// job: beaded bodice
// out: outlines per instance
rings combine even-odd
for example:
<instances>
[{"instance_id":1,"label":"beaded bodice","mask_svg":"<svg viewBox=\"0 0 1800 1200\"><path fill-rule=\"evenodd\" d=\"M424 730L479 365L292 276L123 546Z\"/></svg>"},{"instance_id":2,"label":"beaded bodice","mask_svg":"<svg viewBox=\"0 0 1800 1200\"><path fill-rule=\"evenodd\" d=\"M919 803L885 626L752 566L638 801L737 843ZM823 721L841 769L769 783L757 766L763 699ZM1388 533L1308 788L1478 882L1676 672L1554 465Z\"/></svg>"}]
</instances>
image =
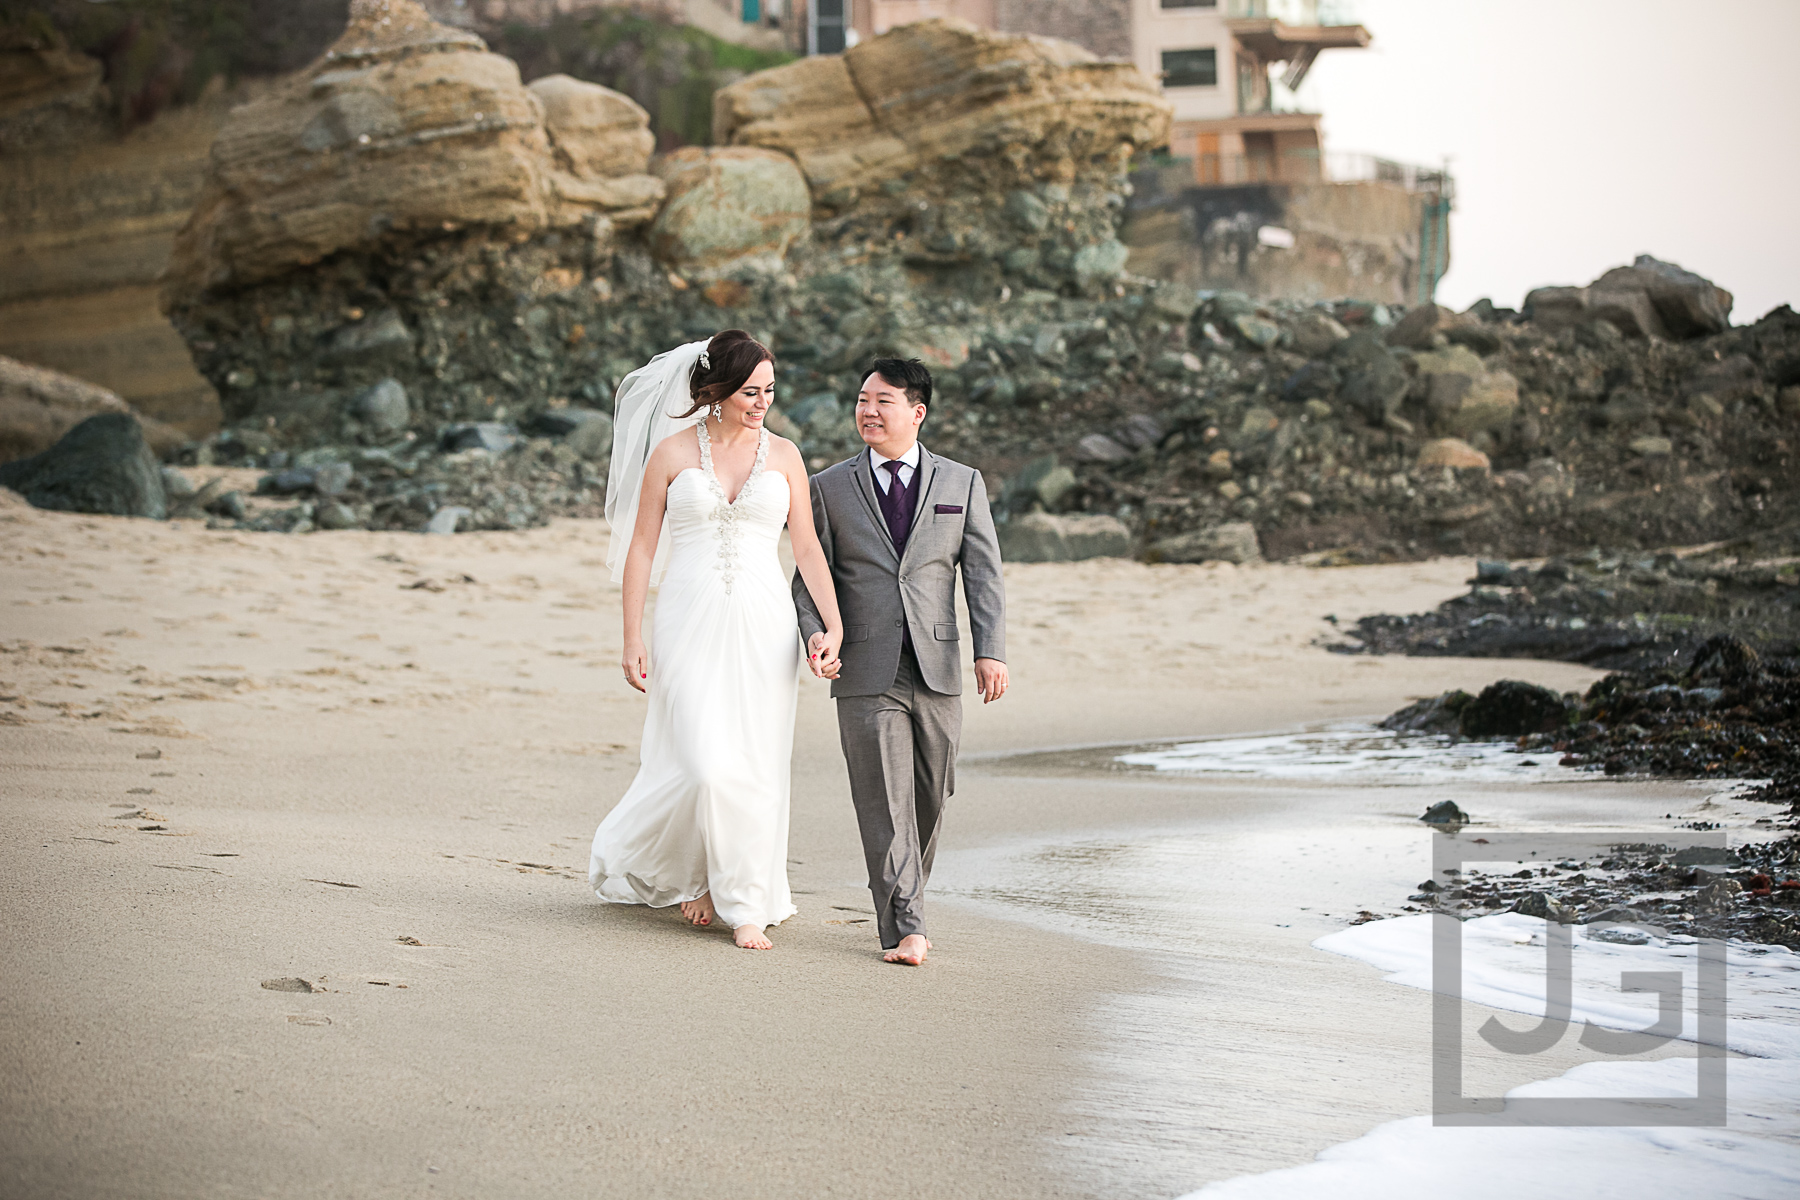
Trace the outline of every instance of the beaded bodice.
<instances>
[{"instance_id":1,"label":"beaded bodice","mask_svg":"<svg viewBox=\"0 0 1800 1200\"><path fill-rule=\"evenodd\" d=\"M670 485L667 517L671 539L671 574L681 558L696 566L701 555L710 559L710 565L729 594L744 570L765 568L780 574L777 550L780 532L785 524L789 501L786 476L764 472L770 439L766 430L760 431L753 467L735 499L728 498L715 471L710 437L703 422L696 426L701 466L682 471Z\"/></svg>"}]
</instances>

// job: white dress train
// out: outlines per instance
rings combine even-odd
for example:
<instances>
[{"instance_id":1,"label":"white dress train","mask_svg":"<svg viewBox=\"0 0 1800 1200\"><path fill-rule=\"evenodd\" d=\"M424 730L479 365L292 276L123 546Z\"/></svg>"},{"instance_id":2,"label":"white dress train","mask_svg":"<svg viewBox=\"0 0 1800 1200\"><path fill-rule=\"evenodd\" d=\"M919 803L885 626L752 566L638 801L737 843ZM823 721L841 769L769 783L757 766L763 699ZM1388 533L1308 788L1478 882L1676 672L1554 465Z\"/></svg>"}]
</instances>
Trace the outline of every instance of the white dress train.
<instances>
[{"instance_id":1,"label":"white dress train","mask_svg":"<svg viewBox=\"0 0 1800 1200\"><path fill-rule=\"evenodd\" d=\"M666 507L667 567L654 610L648 701L638 773L624 796L599 825L591 848L590 883L603 901L664 907L708 893L726 927L774 925L795 914L786 873L791 753L802 651L791 592L777 556L791 498L785 475L764 472L769 434L761 431L753 469L735 501L729 503L714 471L705 424L696 426L703 466L681 471L669 484Z\"/></svg>"}]
</instances>

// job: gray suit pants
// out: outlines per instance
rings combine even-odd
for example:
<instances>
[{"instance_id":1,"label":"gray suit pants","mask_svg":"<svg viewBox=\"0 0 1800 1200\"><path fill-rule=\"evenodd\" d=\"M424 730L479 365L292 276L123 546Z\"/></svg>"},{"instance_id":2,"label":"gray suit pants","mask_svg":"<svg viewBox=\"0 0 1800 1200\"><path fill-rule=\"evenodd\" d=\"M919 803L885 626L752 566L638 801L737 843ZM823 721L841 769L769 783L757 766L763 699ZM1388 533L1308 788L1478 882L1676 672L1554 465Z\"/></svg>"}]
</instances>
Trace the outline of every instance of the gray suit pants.
<instances>
[{"instance_id":1,"label":"gray suit pants","mask_svg":"<svg viewBox=\"0 0 1800 1200\"><path fill-rule=\"evenodd\" d=\"M945 800L954 790L954 764L961 727L961 697L934 692L924 684L912 654L903 652L894 684L880 696L841 697L837 700L840 735L864 849L870 886L882 947L892 949L906 936L925 933L922 899L932 866Z\"/></svg>"}]
</instances>

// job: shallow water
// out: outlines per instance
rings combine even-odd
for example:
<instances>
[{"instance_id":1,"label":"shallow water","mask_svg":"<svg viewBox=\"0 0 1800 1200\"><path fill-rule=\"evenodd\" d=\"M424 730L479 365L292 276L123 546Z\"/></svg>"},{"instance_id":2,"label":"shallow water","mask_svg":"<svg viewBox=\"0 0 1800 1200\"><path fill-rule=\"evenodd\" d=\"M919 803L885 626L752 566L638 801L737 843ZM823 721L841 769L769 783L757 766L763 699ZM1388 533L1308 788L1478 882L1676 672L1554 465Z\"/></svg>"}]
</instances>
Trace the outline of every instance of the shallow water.
<instances>
[{"instance_id":1,"label":"shallow water","mask_svg":"<svg viewBox=\"0 0 1800 1200\"><path fill-rule=\"evenodd\" d=\"M1293 781L1378 783L1396 786L1462 781L1531 782L1581 778L1593 772L1558 766L1558 755L1525 754L1509 743L1459 742L1440 736L1397 733L1358 723L1299 733L1188 742L1116 755L1116 761L1127 766L1150 768L1158 772L1202 776L1240 776Z\"/></svg>"},{"instance_id":2,"label":"shallow water","mask_svg":"<svg viewBox=\"0 0 1800 1200\"><path fill-rule=\"evenodd\" d=\"M1697 805L1711 817L1748 825L1753 813L1703 785L1618 781L1499 746L1393 734L1364 725L1339 725L1300 733L1041 753L979 763L978 773L1030 775L1043 787L1091 797L1097 827L1085 834L940 854L932 890L999 915L1139 952L1163 986L1118 992L1095 1010L1089 1085L1057 1150L1096 1196L1176 1196L1210 1182L1293 1167L1380 1124L1429 1110L1429 1016L1425 1005L1313 943L1341 931L1366 908L1393 916L1418 881L1430 875L1431 829L1416 820L1424 803L1447 798L1503 828L1672 829ZM1589 1056L1569 1049L1556 1059L1470 1062L1491 1095L1557 1075ZM1155 796L1165 817L1153 827L1105 828L1131 810L1120 794ZM1166 820L1171 787L1189 816Z\"/></svg>"}]
</instances>

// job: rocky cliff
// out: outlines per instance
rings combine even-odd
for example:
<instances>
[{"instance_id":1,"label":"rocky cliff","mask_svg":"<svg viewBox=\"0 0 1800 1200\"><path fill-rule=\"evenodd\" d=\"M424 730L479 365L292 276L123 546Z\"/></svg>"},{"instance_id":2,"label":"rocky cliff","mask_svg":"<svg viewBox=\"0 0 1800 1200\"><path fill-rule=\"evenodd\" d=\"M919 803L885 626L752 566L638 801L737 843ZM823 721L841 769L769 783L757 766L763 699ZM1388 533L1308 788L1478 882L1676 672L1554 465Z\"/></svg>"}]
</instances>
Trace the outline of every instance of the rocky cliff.
<instances>
[{"instance_id":1,"label":"rocky cliff","mask_svg":"<svg viewBox=\"0 0 1800 1200\"><path fill-rule=\"evenodd\" d=\"M777 350L783 396L774 424L821 466L857 446L847 403L870 356L890 352L925 358L941 379L927 440L984 468L1007 516L1083 514L1112 524L1047 541L1114 546L1165 559L1318 553L1354 560L1473 550L1522 554L1597 541L1640 546L1779 529L1797 519L1791 464L1800 393L1800 333L1790 311L1731 329L1728 293L1651 259L1588 286L1537 295L1526 314L1342 302L1269 304L1129 275L1117 233L1133 155L1166 139L1168 108L1149 79L1063 42L985 34L950 21L909 25L834 57L807 58L721 89L712 124L726 144L651 158L644 112L619 94L562 77L522 84L507 60L404 0L358 0L348 32L321 59L225 128L169 275L167 309L224 398L229 425L201 454L330 471L333 521L416 528L440 508L466 509L463 527L531 524L556 511L594 511L611 392L623 373L676 342L743 325Z\"/></svg>"}]
</instances>

